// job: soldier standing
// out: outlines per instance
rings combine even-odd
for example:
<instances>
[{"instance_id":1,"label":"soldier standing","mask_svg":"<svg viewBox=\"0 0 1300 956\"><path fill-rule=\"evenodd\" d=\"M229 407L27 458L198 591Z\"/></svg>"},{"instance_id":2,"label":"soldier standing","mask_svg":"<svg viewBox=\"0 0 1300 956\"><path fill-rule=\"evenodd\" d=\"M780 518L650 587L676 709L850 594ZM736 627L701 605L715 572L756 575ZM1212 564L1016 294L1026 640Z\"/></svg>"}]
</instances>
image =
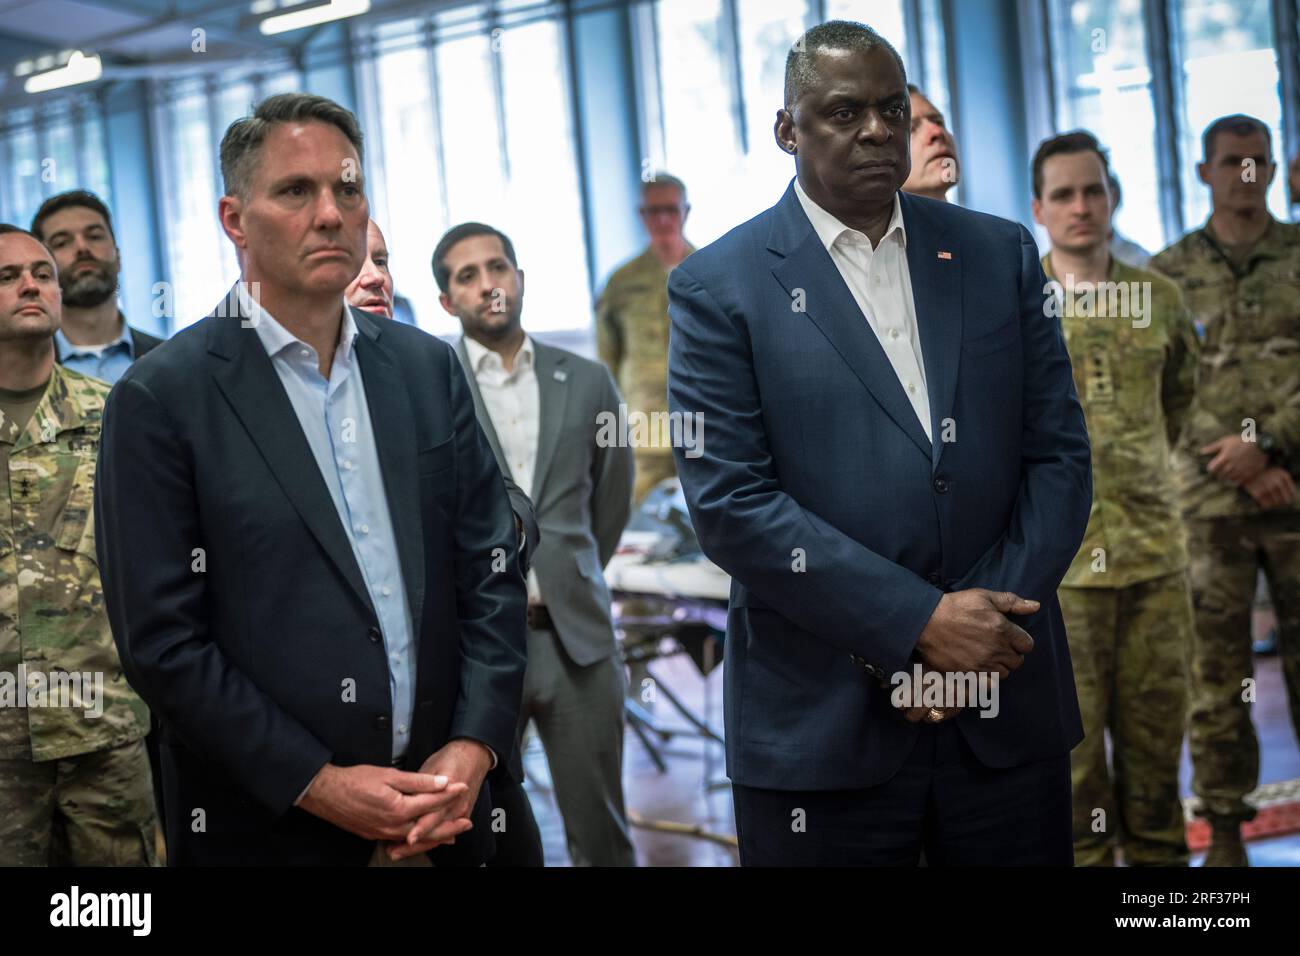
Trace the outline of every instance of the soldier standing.
<instances>
[{"instance_id":1,"label":"soldier standing","mask_svg":"<svg viewBox=\"0 0 1300 956\"><path fill-rule=\"evenodd\" d=\"M1079 130L1044 140L1033 159L1034 218L1048 230L1053 246L1042 262L1047 277L1060 286L1057 302L1092 445L1093 501L1084 541L1059 589L1086 737L1071 754L1075 865L1113 865L1118 842L1129 865L1186 866L1188 859L1178 774L1188 697L1188 659L1193 627L1184 526L1178 512L1170 452L1192 401L1198 347L1192 324L1173 282L1116 260L1109 247L1111 208L1107 159L1093 135ZM1110 730L1114 775L1108 772L1105 731Z\"/></svg>"},{"instance_id":2,"label":"soldier standing","mask_svg":"<svg viewBox=\"0 0 1300 956\"><path fill-rule=\"evenodd\" d=\"M654 179L642 184L639 213L651 241L646 250L613 272L597 304L597 341L599 357L608 366L631 413L641 412L653 422L655 413L667 414L667 365L669 325L667 287L668 274L694 250L682 233L690 208L684 183L675 177L661 173ZM638 504L657 483L676 474L668 427L651 431L649 443L635 447L636 478L633 499Z\"/></svg>"},{"instance_id":3,"label":"soldier standing","mask_svg":"<svg viewBox=\"0 0 1300 956\"><path fill-rule=\"evenodd\" d=\"M1175 460L1190 537L1196 626L1192 660L1191 750L1199 809L1213 827L1213 840L1205 865L1248 865L1238 826L1256 814L1245 798L1258 784L1260 754L1249 710L1254 698L1251 644L1251 608L1259 568L1265 572L1277 615L1278 641L1293 724L1300 735L1300 513L1295 504L1295 479L1300 473L1300 227L1275 220L1266 209L1266 190L1275 172L1268 127L1255 118L1236 114L1216 120L1205 131L1199 177L1212 191L1210 220L1156 256L1152 265L1179 284L1203 342L1196 395Z\"/></svg>"},{"instance_id":4,"label":"soldier standing","mask_svg":"<svg viewBox=\"0 0 1300 956\"><path fill-rule=\"evenodd\" d=\"M150 725L147 707L125 682L105 611L95 549L92 503L102 411L110 385L57 365L53 337L59 326L60 296L55 260L35 236L16 227L0 224L0 477L4 480L0 508L0 865L155 865L155 811L149 763L143 739Z\"/></svg>"}]
</instances>

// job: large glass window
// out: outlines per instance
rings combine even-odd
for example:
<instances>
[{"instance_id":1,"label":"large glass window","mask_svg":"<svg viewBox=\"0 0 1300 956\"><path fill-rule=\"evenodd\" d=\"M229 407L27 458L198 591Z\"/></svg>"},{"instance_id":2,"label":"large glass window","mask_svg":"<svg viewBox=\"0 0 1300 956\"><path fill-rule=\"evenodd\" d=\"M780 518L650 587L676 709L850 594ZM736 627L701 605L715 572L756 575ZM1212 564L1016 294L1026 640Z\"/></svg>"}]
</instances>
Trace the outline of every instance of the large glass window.
<instances>
[{"instance_id":1,"label":"large glass window","mask_svg":"<svg viewBox=\"0 0 1300 956\"><path fill-rule=\"evenodd\" d=\"M168 147L157 156L171 308L169 320L171 333L185 327L208 315L238 278L239 268L234 248L219 223L218 202L224 191L217 158L221 138L230 122L249 114L257 99L299 88L300 76L291 69L257 77L238 75L185 80L162 90L157 105L161 136Z\"/></svg>"},{"instance_id":2,"label":"large glass window","mask_svg":"<svg viewBox=\"0 0 1300 956\"><path fill-rule=\"evenodd\" d=\"M1166 245L1161 214L1151 71L1147 55L1147 35L1141 0L1056 0L1052 5L1053 57L1058 130L1082 128L1092 132L1108 150L1110 165L1121 185L1124 199L1116 221L1119 231L1153 252Z\"/></svg>"},{"instance_id":3,"label":"large glass window","mask_svg":"<svg viewBox=\"0 0 1300 956\"><path fill-rule=\"evenodd\" d=\"M1260 118L1272 131L1274 159L1281 164L1285 159L1277 50L1274 34L1273 4L1292 0L1167 0L1167 20L1154 18L1149 4L1141 0L1049 0L1058 129L1085 128L1095 133L1110 150L1111 164L1121 182L1125 198L1118 217L1119 229L1154 252L1178 238L1177 223L1184 231L1198 227L1209 217L1209 194L1195 169L1202 158L1201 135L1214 118L1240 112ZM1268 203L1273 214L1284 219L1287 213L1284 165L1269 188ZM1150 64L1147 50L1169 50L1168 60ZM1152 69L1161 69L1160 82L1153 82Z\"/></svg>"},{"instance_id":4,"label":"large glass window","mask_svg":"<svg viewBox=\"0 0 1300 956\"><path fill-rule=\"evenodd\" d=\"M104 148L102 115L94 100L54 101L40 108L15 110L0 119L0 163L4 164L0 178L0 220L26 227L44 199L57 193L73 189L87 189L99 195L111 208L112 198L109 185L109 171Z\"/></svg>"},{"instance_id":5,"label":"large glass window","mask_svg":"<svg viewBox=\"0 0 1300 956\"><path fill-rule=\"evenodd\" d=\"M898 52L906 58L907 49L903 6L901 0L826 0L826 20L841 19L861 22L873 28L894 46Z\"/></svg>"},{"instance_id":6,"label":"large glass window","mask_svg":"<svg viewBox=\"0 0 1300 956\"><path fill-rule=\"evenodd\" d=\"M96 193L112 210L112 200L109 165L106 156L107 152L103 116L98 106L87 105L80 110L75 120L75 145L78 175L82 187Z\"/></svg>"},{"instance_id":7,"label":"large glass window","mask_svg":"<svg viewBox=\"0 0 1300 956\"><path fill-rule=\"evenodd\" d=\"M806 28L809 6L799 0L747 6L740 4L736 10L737 34L730 29L728 5L721 0L659 0L655 9L658 44L658 74L663 122L663 155L657 164L686 182L694 201L687 232L696 243L704 244L775 202L794 172L788 156L778 151L771 133L777 110L782 106L784 59L792 43ZM738 58L740 70L738 91L734 58ZM739 117L736 106L743 101L744 109Z\"/></svg>"},{"instance_id":8,"label":"large glass window","mask_svg":"<svg viewBox=\"0 0 1300 956\"><path fill-rule=\"evenodd\" d=\"M1183 84L1183 111L1179 118L1184 224L1188 229L1201 225L1208 217L1210 209L1209 189L1199 181L1195 165L1202 159L1201 136L1208 124L1222 116L1235 113L1252 114L1271 129L1274 160L1281 165L1267 194L1271 213L1284 220L1287 215L1285 161L1279 92L1279 74L1269 0L1177 0L1174 22Z\"/></svg>"},{"instance_id":9,"label":"large glass window","mask_svg":"<svg viewBox=\"0 0 1300 956\"><path fill-rule=\"evenodd\" d=\"M436 67L440 79L456 79L441 88L442 129L449 222L454 224L467 219L499 222L505 199L504 145L497 114L494 84L492 40L482 33L441 44L436 49ZM506 39L498 36L496 44L504 49Z\"/></svg>"},{"instance_id":10,"label":"large glass window","mask_svg":"<svg viewBox=\"0 0 1300 956\"><path fill-rule=\"evenodd\" d=\"M364 111L369 139L372 212L388 237L396 292L411 301L417 323L432 334L458 334L460 323L441 308L431 266L433 248L446 228L465 221L488 222L510 236L528 283L523 324L533 332L589 328L590 295L584 222L563 38L556 20L532 17L488 28L483 9L461 9L429 21L403 21L374 29L375 56L362 73L371 108ZM508 14L513 4L497 4L498 13Z\"/></svg>"},{"instance_id":11,"label":"large glass window","mask_svg":"<svg viewBox=\"0 0 1300 956\"><path fill-rule=\"evenodd\" d=\"M502 218L528 276L527 328L537 330L591 329L591 307L582 204L570 111L564 108L567 102L565 66L557 23L549 20L506 30L499 39L505 109L504 118L508 174Z\"/></svg>"},{"instance_id":12,"label":"large glass window","mask_svg":"<svg viewBox=\"0 0 1300 956\"><path fill-rule=\"evenodd\" d=\"M431 245L445 228L446 216L440 185L442 174L431 85L429 52L424 46L408 46L379 55L369 72L375 104L364 113L371 122L367 146L366 172L372 216L381 225L387 240L396 293L414 304L417 321L434 320L441 314L430 270Z\"/></svg>"},{"instance_id":13,"label":"large glass window","mask_svg":"<svg viewBox=\"0 0 1300 956\"><path fill-rule=\"evenodd\" d=\"M78 154L75 146L73 125L69 118L65 117L55 122L47 125L44 131L43 162L47 165L43 171L43 180L53 193L75 188L84 188L78 169Z\"/></svg>"},{"instance_id":14,"label":"large glass window","mask_svg":"<svg viewBox=\"0 0 1300 956\"><path fill-rule=\"evenodd\" d=\"M4 189L0 196L3 206L4 220L26 228L43 198L41 153L29 110L9 117L16 127L6 131L2 139L4 154Z\"/></svg>"},{"instance_id":15,"label":"large glass window","mask_svg":"<svg viewBox=\"0 0 1300 956\"><path fill-rule=\"evenodd\" d=\"M171 298L170 329L174 332L202 318L214 308L238 275L237 266L232 270L228 242L218 222L217 201L222 192L215 180L213 155L219 144L213 141L206 90L200 88L178 95L164 106L164 127L170 148L164 152L166 217L164 227Z\"/></svg>"},{"instance_id":16,"label":"large glass window","mask_svg":"<svg viewBox=\"0 0 1300 956\"><path fill-rule=\"evenodd\" d=\"M648 89L657 91L658 105L646 111L662 123L659 153L649 158L653 166L683 178L692 196L692 213L686 231L694 243L705 244L776 202L795 172L791 158L776 147L773 130L777 111L784 103L784 64L791 45L819 17L821 5L814 0L656 0L653 15L657 55ZM872 25L906 57L903 0L829 0L825 4L825 19L853 19Z\"/></svg>"}]
</instances>

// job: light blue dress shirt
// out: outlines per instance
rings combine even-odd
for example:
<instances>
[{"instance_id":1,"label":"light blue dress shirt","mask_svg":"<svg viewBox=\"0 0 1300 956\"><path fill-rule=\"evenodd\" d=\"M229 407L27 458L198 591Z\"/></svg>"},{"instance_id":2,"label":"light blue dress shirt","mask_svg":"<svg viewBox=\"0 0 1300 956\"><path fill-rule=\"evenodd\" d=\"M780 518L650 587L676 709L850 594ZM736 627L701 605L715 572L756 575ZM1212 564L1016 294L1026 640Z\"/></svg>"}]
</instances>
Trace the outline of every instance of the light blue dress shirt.
<instances>
[{"instance_id":1,"label":"light blue dress shirt","mask_svg":"<svg viewBox=\"0 0 1300 956\"><path fill-rule=\"evenodd\" d=\"M320 374L317 351L294 336L250 298L241 283L240 296L244 312L259 337L290 400L349 539L379 621L388 665L392 710L392 755L395 760L405 755L409 743L414 704L414 680L416 669L414 630L360 365L356 358L355 342L359 333L350 310L340 298L343 322L328 381Z\"/></svg>"},{"instance_id":2,"label":"light blue dress shirt","mask_svg":"<svg viewBox=\"0 0 1300 956\"><path fill-rule=\"evenodd\" d=\"M118 338L106 345L89 348L72 344L60 328L55 334L56 349L59 362L69 369L113 384L122 376L134 361L134 342L124 318L118 313L122 323L122 331Z\"/></svg>"}]
</instances>

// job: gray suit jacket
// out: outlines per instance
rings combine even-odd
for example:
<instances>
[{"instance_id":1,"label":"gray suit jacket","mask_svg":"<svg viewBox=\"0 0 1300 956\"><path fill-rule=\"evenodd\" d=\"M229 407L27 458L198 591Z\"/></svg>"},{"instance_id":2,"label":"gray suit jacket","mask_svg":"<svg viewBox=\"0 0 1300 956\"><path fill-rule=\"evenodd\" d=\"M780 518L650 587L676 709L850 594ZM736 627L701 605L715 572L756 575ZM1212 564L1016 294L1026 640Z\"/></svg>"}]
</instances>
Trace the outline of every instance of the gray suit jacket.
<instances>
[{"instance_id":1,"label":"gray suit jacket","mask_svg":"<svg viewBox=\"0 0 1300 956\"><path fill-rule=\"evenodd\" d=\"M586 666L612 655L616 648L610 609L610 595L602 570L613 554L630 513L634 474L632 448L597 446L598 414L605 410L616 416L622 399L605 366L533 339L540 406L538 447L531 494L542 536L532 560L542 594L566 653L578 666ZM478 418L503 474L512 475L483 400L462 337L455 349L466 371Z\"/></svg>"}]
</instances>

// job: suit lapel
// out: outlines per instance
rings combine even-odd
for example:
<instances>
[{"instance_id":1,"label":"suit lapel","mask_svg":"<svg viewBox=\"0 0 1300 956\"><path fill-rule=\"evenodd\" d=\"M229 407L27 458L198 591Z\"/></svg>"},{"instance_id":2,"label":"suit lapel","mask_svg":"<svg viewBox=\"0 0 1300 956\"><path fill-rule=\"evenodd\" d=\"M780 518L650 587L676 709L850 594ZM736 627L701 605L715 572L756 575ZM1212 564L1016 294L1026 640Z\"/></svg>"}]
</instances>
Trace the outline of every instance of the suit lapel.
<instances>
[{"instance_id":1,"label":"suit lapel","mask_svg":"<svg viewBox=\"0 0 1300 956\"><path fill-rule=\"evenodd\" d=\"M932 462L936 470L945 445L943 422L951 417L959 368L963 321L961 292L962 266L961 250L924 212L919 203L905 194L899 194L907 237L907 258L929 397L933 441Z\"/></svg>"},{"instance_id":2,"label":"suit lapel","mask_svg":"<svg viewBox=\"0 0 1300 956\"><path fill-rule=\"evenodd\" d=\"M802 300L807 317L818 327L879 405L927 456L931 456L931 447L920 422L876 336L830 256L810 224L791 186L778 206L769 247L786 257L773 268L773 273L793 302Z\"/></svg>"},{"instance_id":3,"label":"suit lapel","mask_svg":"<svg viewBox=\"0 0 1300 956\"><path fill-rule=\"evenodd\" d=\"M490 415L484 405L474 370L462 335L456 344L455 349L465 372L471 392L477 419L489 443L500 470L506 475L514 479L503 452Z\"/></svg>"},{"instance_id":4,"label":"suit lapel","mask_svg":"<svg viewBox=\"0 0 1300 956\"><path fill-rule=\"evenodd\" d=\"M535 365L539 396L539 436L531 498L535 506L540 507L542 489L556 450L567 405L569 372L567 368L566 355L561 351L551 349L534 340Z\"/></svg>"},{"instance_id":5,"label":"suit lapel","mask_svg":"<svg viewBox=\"0 0 1300 956\"><path fill-rule=\"evenodd\" d=\"M421 521L405 519L420 512L415 418L405 378L382 341L382 325L360 310L352 309L359 332L355 351L361 371L397 548L411 611L415 635L419 635L424 598L425 569Z\"/></svg>"},{"instance_id":6,"label":"suit lapel","mask_svg":"<svg viewBox=\"0 0 1300 956\"><path fill-rule=\"evenodd\" d=\"M233 289L217 313L208 350L224 360L213 372L215 382L255 444L275 478L302 520L367 609L374 610L348 539L326 485L287 394L254 328L242 328L243 314Z\"/></svg>"}]
</instances>

